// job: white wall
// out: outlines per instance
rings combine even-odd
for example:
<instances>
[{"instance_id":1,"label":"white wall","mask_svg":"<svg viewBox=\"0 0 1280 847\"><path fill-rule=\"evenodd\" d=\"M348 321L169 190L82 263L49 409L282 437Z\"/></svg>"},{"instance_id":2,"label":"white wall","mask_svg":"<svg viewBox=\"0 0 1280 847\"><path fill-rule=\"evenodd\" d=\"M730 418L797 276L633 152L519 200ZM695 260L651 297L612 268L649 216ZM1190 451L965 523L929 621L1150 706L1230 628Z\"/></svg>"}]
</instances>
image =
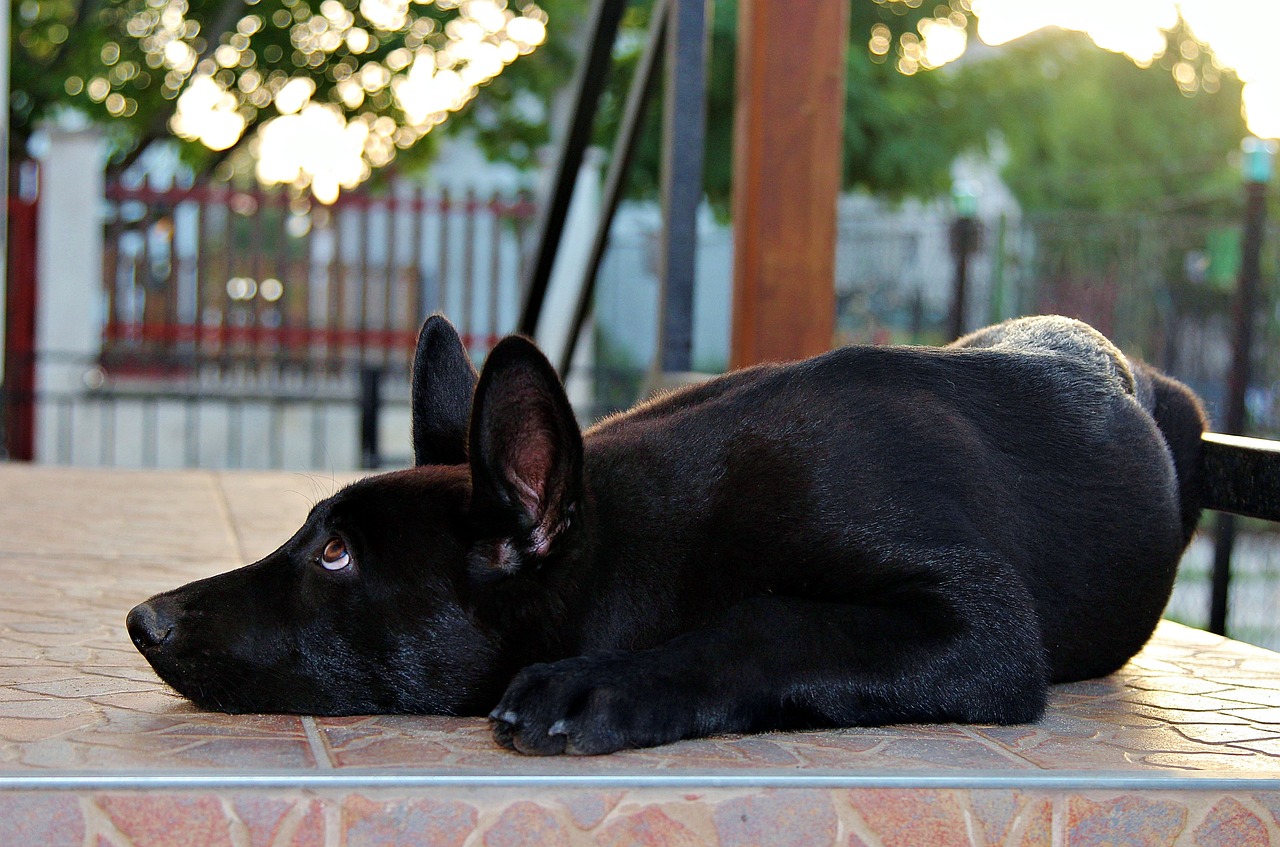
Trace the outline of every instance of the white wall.
<instances>
[{"instance_id":1,"label":"white wall","mask_svg":"<svg viewBox=\"0 0 1280 847\"><path fill-rule=\"evenodd\" d=\"M104 316L102 282L105 139L98 129L69 130L50 128L41 160L41 187L38 223L36 330L36 394L62 393L82 388L92 360L99 350ZM36 461L53 455L57 433L48 409L41 404L36 411Z\"/></svg>"}]
</instances>

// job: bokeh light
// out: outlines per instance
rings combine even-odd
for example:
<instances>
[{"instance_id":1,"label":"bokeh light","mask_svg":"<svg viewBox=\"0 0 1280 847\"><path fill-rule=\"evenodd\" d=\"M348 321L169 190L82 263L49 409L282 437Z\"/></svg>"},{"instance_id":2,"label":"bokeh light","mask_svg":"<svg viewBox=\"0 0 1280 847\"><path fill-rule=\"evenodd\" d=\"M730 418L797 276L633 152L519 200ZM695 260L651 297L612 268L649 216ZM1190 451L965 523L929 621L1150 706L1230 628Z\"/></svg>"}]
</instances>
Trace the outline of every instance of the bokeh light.
<instances>
[{"instance_id":1,"label":"bokeh light","mask_svg":"<svg viewBox=\"0 0 1280 847\"><path fill-rule=\"evenodd\" d=\"M178 101L169 127L179 136L220 152L238 145L251 130L259 180L267 184L290 184L328 204L395 158L397 150L408 148L468 102L511 62L536 50L546 39L547 15L536 3L518 0L514 9L504 0L362 0L352 9L339 0L323 0L314 14L307 3L288 3L267 19L249 10L212 50L204 49L199 26L187 19L187 0L145 0L129 20L125 30L143 46L147 66L163 73L162 96ZM287 31L297 72L261 71L254 39L268 26ZM129 114L137 103L112 91L117 79L138 73L134 63L120 63L107 75L76 82L114 115ZM414 14L414 8L433 4L454 14L441 28L432 17ZM280 60L278 45L263 44L263 57L270 63ZM103 47L107 67L119 58L118 44ZM318 99L316 79L323 75L333 81Z\"/></svg>"}]
</instances>

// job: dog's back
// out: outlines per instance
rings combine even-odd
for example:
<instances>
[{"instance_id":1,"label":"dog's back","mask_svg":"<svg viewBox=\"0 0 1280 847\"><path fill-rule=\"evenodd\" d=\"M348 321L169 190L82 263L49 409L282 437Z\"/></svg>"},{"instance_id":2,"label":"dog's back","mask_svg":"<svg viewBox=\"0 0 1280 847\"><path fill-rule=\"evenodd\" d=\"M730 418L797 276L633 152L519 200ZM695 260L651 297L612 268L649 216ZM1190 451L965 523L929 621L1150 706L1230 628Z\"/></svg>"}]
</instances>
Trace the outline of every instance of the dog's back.
<instances>
[{"instance_id":1,"label":"dog's back","mask_svg":"<svg viewBox=\"0 0 1280 847\"><path fill-rule=\"evenodd\" d=\"M1132 366L1107 339L1083 323L1061 317L1016 320L964 338L952 348L845 348L803 363L761 366L660 398L586 433L588 462L607 497L600 514L629 586L649 583L671 613L626 646L662 640L690 620L713 613L703 601L760 591L849 598L882 589L883 568L903 548L971 549L1013 564L1037 608L1052 678L1058 681L1102 675L1122 665L1149 637L1170 592L1178 560L1199 514L1194 477L1203 418L1193 394L1178 383L1142 365ZM645 550L642 564L628 554Z\"/></svg>"}]
</instances>

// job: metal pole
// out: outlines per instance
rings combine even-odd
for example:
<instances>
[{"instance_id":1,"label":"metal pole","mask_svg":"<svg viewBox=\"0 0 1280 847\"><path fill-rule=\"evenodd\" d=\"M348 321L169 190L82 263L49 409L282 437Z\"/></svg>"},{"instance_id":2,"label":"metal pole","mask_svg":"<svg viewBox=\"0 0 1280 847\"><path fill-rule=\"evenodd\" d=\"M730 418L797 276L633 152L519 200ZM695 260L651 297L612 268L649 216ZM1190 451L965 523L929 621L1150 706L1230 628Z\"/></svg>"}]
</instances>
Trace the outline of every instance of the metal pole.
<instances>
[{"instance_id":1,"label":"metal pole","mask_svg":"<svg viewBox=\"0 0 1280 847\"><path fill-rule=\"evenodd\" d=\"M559 157L547 200L540 205L537 246L526 268L522 288L527 293L518 324L519 332L531 336L535 335L576 181L591 134L597 109L607 78L620 23L627 4L625 0L595 0L586 51L578 67L574 87L575 94L568 126L562 139Z\"/></svg>"},{"instance_id":2,"label":"metal pole","mask_svg":"<svg viewBox=\"0 0 1280 847\"><path fill-rule=\"evenodd\" d=\"M1245 141L1245 211L1240 273L1235 304L1233 352L1229 380L1223 431L1232 435L1245 435L1247 420L1246 397L1249 380L1255 315L1258 305L1261 277L1261 252L1265 230L1267 187L1271 174L1271 161L1275 153L1275 143L1252 138ZM1215 543L1209 629L1218 634L1226 634L1229 606L1230 573L1236 526L1234 515L1223 513L1218 516Z\"/></svg>"},{"instance_id":3,"label":"metal pole","mask_svg":"<svg viewBox=\"0 0 1280 847\"><path fill-rule=\"evenodd\" d=\"M692 370L692 320L697 251L697 211L703 195L703 167L706 102L707 18L708 0L673 0L667 49L662 172L663 225L660 264L660 301L659 370L664 373L680 373Z\"/></svg>"},{"instance_id":4,"label":"metal pole","mask_svg":"<svg viewBox=\"0 0 1280 847\"><path fill-rule=\"evenodd\" d=\"M953 294L949 317L949 335L952 340L960 338L965 332L965 307L968 297L967 292L969 263L975 223L973 217L958 217L953 223L953 255L954 261Z\"/></svg>"},{"instance_id":5,"label":"metal pole","mask_svg":"<svg viewBox=\"0 0 1280 847\"><path fill-rule=\"evenodd\" d=\"M360 430L361 466L365 469L377 469L381 462L378 433L378 426L381 395L380 388L382 369L376 366L364 366L360 372Z\"/></svg>"},{"instance_id":6,"label":"metal pole","mask_svg":"<svg viewBox=\"0 0 1280 847\"><path fill-rule=\"evenodd\" d=\"M979 225L976 217L977 205L977 192L966 183L958 182L953 188L953 201L956 215L951 228L951 248L954 261L953 294L949 317L949 331L951 339L957 339L965 334L965 309L968 297L968 282L970 258L977 248Z\"/></svg>"}]
</instances>

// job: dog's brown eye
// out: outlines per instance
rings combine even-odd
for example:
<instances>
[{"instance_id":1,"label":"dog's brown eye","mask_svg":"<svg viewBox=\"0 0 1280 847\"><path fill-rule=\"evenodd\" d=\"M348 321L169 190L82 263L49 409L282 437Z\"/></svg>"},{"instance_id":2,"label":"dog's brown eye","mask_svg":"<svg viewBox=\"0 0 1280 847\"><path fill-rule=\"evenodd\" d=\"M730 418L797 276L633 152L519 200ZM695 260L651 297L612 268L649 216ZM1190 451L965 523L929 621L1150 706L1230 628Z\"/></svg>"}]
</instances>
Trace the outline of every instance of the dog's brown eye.
<instances>
[{"instance_id":1,"label":"dog's brown eye","mask_svg":"<svg viewBox=\"0 0 1280 847\"><path fill-rule=\"evenodd\" d=\"M334 571L341 570L349 566L351 562L351 556L344 543L341 539L335 537L328 541L318 561L324 568Z\"/></svg>"}]
</instances>

